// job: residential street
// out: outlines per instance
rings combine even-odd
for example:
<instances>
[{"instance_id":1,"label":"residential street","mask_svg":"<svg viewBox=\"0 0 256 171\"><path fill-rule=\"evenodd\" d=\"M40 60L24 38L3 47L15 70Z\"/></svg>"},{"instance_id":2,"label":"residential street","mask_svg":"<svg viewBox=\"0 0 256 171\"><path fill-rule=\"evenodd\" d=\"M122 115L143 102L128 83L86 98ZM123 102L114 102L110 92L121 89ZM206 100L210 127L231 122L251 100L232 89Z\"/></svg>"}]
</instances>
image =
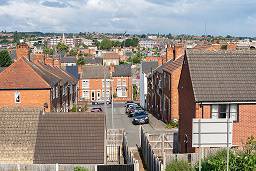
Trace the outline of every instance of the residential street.
<instances>
[{"instance_id":1,"label":"residential street","mask_svg":"<svg viewBox=\"0 0 256 171\"><path fill-rule=\"evenodd\" d=\"M107 128L124 128L127 134L128 139L128 143L130 147L135 147L137 143L138 145L139 143L139 125L133 125L132 123L132 119L128 117L125 113L124 103L114 103L113 123L113 127L111 122L112 120L111 105L108 105L107 107L106 116L106 120ZM149 124L145 124L144 126L145 130L150 131L154 130L154 128Z\"/></svg>"}]
</instances>

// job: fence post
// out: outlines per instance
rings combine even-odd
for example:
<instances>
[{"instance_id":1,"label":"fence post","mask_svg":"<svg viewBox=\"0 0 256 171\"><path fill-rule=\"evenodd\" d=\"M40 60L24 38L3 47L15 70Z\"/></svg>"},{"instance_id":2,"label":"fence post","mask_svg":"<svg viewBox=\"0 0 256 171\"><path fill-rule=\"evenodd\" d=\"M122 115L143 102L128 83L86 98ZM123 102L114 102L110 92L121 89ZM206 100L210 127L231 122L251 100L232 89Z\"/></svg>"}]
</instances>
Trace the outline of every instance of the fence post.
<instances>
[{"instance_id":1,"label":"fence post","mask_svg":"<svg viewBox=\"0 0 256 171\"><path fill-rule=\"evenodd\" d=\"M17 164L17 170L20 171L20 164Z\"/></svg>"},{"instance_id":2,"label":"fence post","mask_svg":"<svg viewBox=\"0 0 256 171\"><path fill-rule=\"evenodd\" d=\"M134 171L139 171L139 164L138 160L135 160L133 164L134 164Z\"/></svg>"},{"instance_id":3,"label":"fence post","mask_svg":"<svg viewBox=\"0 0 256 171\"><path fill-rule=\"evenodd\" d=\"M99 165L95 165L95 167L94 171L97 171L97 166Z\"/></svg>"},{"instance_id":4,"label":"fence post","mask_svg":"<svg viewBox=\"0 0 256 171\"><path fill-rule=\"evenodd\" d=\"M56 171L59 171L59 166L57 162L56 165Z\"/></svg>"}]
</instances>

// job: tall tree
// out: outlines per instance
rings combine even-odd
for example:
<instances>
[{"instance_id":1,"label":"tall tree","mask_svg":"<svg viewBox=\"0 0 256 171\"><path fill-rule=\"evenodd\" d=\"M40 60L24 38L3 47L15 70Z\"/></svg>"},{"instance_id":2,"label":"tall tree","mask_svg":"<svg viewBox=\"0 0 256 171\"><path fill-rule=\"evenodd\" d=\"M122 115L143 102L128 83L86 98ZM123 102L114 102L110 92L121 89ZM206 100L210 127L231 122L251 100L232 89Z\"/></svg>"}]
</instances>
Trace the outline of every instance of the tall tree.
<instances>
[{"instance_id":1,"label":"tall tree","mask_svg":"<svg viewBox=\"0 0 256 171\"><path fill-rule=\"evenodd\" d=\"M105 38L101 41L100 45L100 49L105 50L107 50L111 49L113 44L111 40L106 38Z\"/></svg>"},{"instance_id":2,"label":"tall tree","mask_svg":"<svg viewBox=\"0 0 256 171\"><path fill-rule=\"evenodd\" d=\"M0 66L3 67L7 67L11 65L12 64L12 60L8 51L7 50L4 50L0 51Z\"/></svg>"}]
</instances>

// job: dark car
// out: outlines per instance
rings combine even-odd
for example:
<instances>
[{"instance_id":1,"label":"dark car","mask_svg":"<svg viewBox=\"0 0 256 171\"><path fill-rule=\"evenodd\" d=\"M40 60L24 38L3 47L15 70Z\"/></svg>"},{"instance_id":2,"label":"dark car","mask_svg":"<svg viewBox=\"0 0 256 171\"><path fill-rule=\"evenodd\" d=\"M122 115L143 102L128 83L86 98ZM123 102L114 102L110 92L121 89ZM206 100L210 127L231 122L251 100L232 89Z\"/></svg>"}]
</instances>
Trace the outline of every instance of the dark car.
<instances>
[{"instance_id":1,"label":"dark car","mask_svg":"<svg viewBox=\"0 0 256 171\"><path fill-rule=\"evenodd\" d=\"M141 106L135 105L131 107L128 113L128 116L131 117L133 116L135 112L141 111L145 111L140 107Z\"/></svg>"},{"instance_id":2,"label":"dark car","mask_svg":"<svg viewBox=\"0 0 256 171\"><path fill-rule=\"evenodd\" d=\"M91 112L102 112L103 111L102 108L98 107L95 107L91 109Z\"/></svg>"},{"instance_id":3,"label":"dark car","mask_svg":"<svg viewBox=\"0 0 256 171\"><path fill-rule=\"evenodd\" d=\"M149 123L149 121L148 114L144 111L138 111L140 112L135 112L133 118L132 122L134 125L139 124L145 124Z\"/></svg>"}]
</instances>

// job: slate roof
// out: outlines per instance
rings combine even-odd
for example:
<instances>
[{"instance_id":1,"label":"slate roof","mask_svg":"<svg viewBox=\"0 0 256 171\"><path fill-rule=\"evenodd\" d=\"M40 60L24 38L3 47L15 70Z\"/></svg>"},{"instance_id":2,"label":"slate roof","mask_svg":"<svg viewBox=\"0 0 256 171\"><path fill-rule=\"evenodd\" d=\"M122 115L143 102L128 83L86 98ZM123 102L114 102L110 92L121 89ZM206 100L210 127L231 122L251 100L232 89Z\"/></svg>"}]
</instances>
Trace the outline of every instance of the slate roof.
<instances>
[{"instance_id":1,"label":"slate roof","mask_svg":"<svg viewBox=\"0 0 256 171\"><path fill-rule=\"evenodd\" d=\"M77 62L77 58L74 56L69 56L61 58L61 63L76 63Z\"/></svg>"},{"instance_id":2,"label":"slate roof","mask_svg":"<svg viewBox=\"0 0 256 171\"><path fill-rule=\"evenodd\" d=\"M131 68L131 64L122 64L120 65L114 66L115 68L114 67L114 72L112 74L113 77L131 77L132 73Z\"/></svg>"},{"instance_id":3,"label":"slate roof","mask_svg":"<svg viewBox=\"0 0 256 171\"><path fill-rule=\"evenodd\" d=\"M84 66L83 67L83 71L81 75L81 78L84 79L104 79L104 73L106 73L106 78L109 78L110 76L109 72L109 68L106 67L104 70L104 66L100 65L86 65Z\"/></svg>"},{"instance_id":4,"label":"slate roof","mask_svg":"<svg viewBox=\"0 0 256 171\"><path fill-rule=\"evenodd\" d=\"M85 58L85 64L95 64L102 65L103 63L103 58Z\"/></svg>"},{"instance_id":5,"label":"slate roof","mask_svg":"<svg viewBox=\"0 0 256 171\"><path fill-rule=\"evenodd\" d=\"M142 62L141 64L142 68L142 72L146 74L148 74L156 68L157 68L158 64L158 62L156 61L152 61L148 62Z\"/></svg>"},{"instance_id":6,"label":"slate roof","mask_svg":"<svg viewBox=\"0 0 256 171\"><path fill-rule=\"evenodd\" d=\"M65 71L71 75L78 80L79 78L78 70L78 66L65 66Z\"/></svg>"},{"instance_id":7,"label":"slate roof","mask_svg":"<svg viewBox=\"0 0 256 171\"><path fill-rule=\"evenodd\" d=\"M0 111L0 159L0 163L16 163L18 162L23 163L32 162L36 164L53 164L57 163L68 164L104 164L104 146L105 118L103 113L48 113L42 114L39 109L23 109L19 108L5 109L1 108Z\"/></svg>"},{"instance_id":8,"label":"slate roof","mask_svg":"<svg viewBox=\"0 0 256 171\"><path fill-rule=\"evenodd\" d=\"M193 89L194 94L196 102L239 102L243 102L256 101L256 92L255 94L256 86L256 51L219 51L217 52L187 51L187 57L189 68Z\"/></svg>"}]
</instances>

